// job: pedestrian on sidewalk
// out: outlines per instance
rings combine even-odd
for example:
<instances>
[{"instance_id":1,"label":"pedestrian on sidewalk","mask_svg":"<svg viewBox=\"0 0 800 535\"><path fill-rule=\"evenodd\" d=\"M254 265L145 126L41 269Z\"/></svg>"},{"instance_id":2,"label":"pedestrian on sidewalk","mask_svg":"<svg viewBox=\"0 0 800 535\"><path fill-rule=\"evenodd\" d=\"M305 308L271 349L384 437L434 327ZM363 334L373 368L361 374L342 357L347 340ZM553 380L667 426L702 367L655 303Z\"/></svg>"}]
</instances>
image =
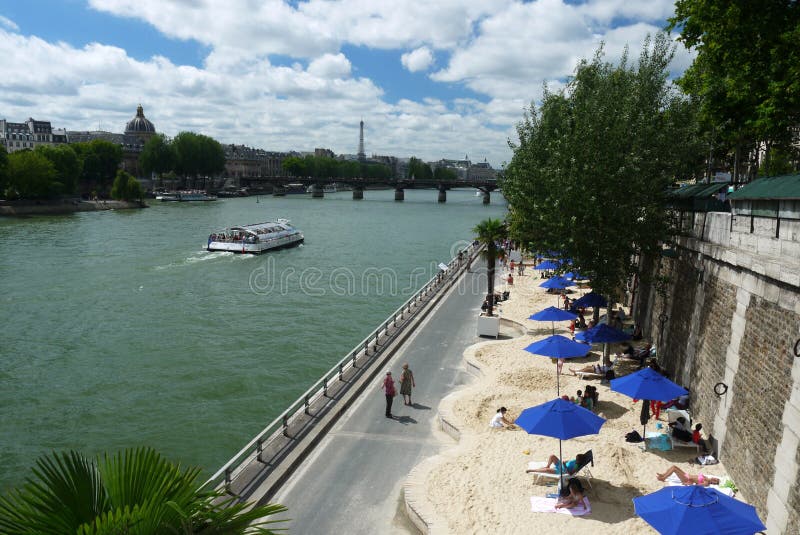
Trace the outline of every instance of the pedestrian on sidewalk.
<instances>
[{"instance_id":1,"label":"pedestrian on sidewalk","mask_svg":"<svg viewBox=\"0 0 800 535\"><path fill-rule=\"evenodd\" d=\"M408 363L404 363L402 367L403 369L400 380L400 392L403 396L405 405L412 405L411 399L412 387L416 387L413 374L409 367Z\"/></svg>"},{"instance_id":2,"label":"pedestrian on sidewalk","mask_svg":"<svg viewBox=\"0 0 800 535\"><path fill-rule=\"evenodd\" d=\"M382 384L382 388L384 392L386 400L386 404L385 415L386 418L393 418L391 411L392 404L393 400L397 393L392 376L391 371L387 371L385 378Z\"/></svg>"}]
</instances>

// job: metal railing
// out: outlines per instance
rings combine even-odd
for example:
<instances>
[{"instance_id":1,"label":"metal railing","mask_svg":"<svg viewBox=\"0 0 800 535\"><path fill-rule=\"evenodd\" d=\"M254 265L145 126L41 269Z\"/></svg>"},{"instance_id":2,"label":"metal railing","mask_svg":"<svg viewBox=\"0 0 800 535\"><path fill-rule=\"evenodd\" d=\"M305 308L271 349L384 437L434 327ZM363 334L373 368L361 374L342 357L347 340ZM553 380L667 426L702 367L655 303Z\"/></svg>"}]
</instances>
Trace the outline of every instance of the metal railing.
<instances>
[{"instance_id":1,"label":"metal railing","mask_svg":"<svg viewBox=\"0 0 800 535\"><path fill-rule=\"evenodd\" d=\"M345 381L344 376L349 370L358 368L357 361L359 356L375 357L383 350L379 347L380 337L395 337L404 325L398 326L398 320L405 321L411 318L419 309L420 302L446 287L446 282L456 280L461 271L470 264L481 248L471 244L463 250L465 254L461 262L455 257L446 264L448 269L440 271L399 307L379 326L371 332L344 357L258 434L204 483L202 488L217 487L222 484L226 492L230 492L230 485L246 467L255 461L264 462L261 457L265 445L275 438L289 436L288 431L290 425L295 418L303 415L310 416L310 406L322 398L328 398L328 390L332 383ZM394 333L389 333L390 328L396 328Z\"/></svg>"}]
</instances>

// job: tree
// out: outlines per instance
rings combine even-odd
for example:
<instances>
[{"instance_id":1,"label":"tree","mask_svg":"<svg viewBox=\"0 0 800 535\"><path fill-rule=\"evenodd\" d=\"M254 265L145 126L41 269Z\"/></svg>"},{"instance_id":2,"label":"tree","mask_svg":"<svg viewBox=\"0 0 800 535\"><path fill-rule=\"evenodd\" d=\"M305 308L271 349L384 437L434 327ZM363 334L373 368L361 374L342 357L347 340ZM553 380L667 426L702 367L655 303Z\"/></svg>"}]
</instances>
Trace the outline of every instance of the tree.
<instances>
[{"instance_id":1,"label":"tree","mask_svg":"<svg viewBox=\"0 0 800 535\"><path fill-rule=\"evenodd\" d=\"M46 158L40 154L29 150L15 151L8 156L8 176L7 197L11 198L18 197L25 199L38 199L52 197L61 193L61 185L55 182L56 170L53 164Z\"/></svg>"},{"instance_id":2,"label":"tree","mask_svg":"<svg viewBox=\"0 0 800 535\"><path fill-rule=\"evenodd\" d=\"M180 465L170 463L151 448L127 449L113 456L106 455L95 460L89 459L77 452L56 453L37 459L33 475L22 488L14 490L0 499L0 531L9 535L74 533L80 535L120 534L143 535L171 533L223 533L227 534L274 533L266 527L280 521L263 519L287 510L278 503L251 507L219 492L199 490L199 468L181 469Z\"/></svg>"},{"instance_id":3,"label":"tree","mask_svg":"<svg viewBox=\"0 0 800 535\"><path fill-rule=\"evenodd\" d=\"M433 173L434 180L446 182L451 181L456 181L458 177L455 171L452 169L441 167L436 167Z\"/></svg>"},{"instance_id":4,"label":"tree","mask_svg":"<svg viewBox=\"0 0 800 535\"><path fill-rule=\"evenodd\" d=\"M191 132L181 132L174 138L172 145L174 149L176 161L175 171L185 177L196 178L200 176L206 177L221 173L225 167L225 159L223 147L214 139L204 135Z\"/></svg>"},{"instance_id":5,"label":"tree","mask_svg":"<svg viewBox=\"0 0 800 535\"><path fill-rule=\"evenodd\" d=\"M792 133L800 121L800 51L797 45L800 40L800 3L792 0L677 0L674 15L669 21L668 30L680 29L679 39L689 49L695 49L697 56L678 82L681 88L701 101L703 118L715 131L718 142L734 149L734 174L737 179L740 155L757 142L764 142L768 150L773 146L786 150L793 144Z\"/></svg>"},{"instance_id":6,"label":"tree","mask_svg":"<svg viewBox=\"0 0 800 535\"><path fill-rule=\"evenodd\" d=\"M429 180L433 178L433 172L428 164L415 157L412 157L409 162L408 175L409 178L415 178L421 180Z\"/></svg>"},{"instance_id":7,"label":"tree","mask_svg":"<svg viewBox=\"0 0 800 535\"><path fill-rule=\"evenodd\" d=\"M537 250L556 250L573 260L573 268L592 275L593 290L612 298L636 269L636 256L658 253L663 243L671 239L673 229L665 204L665 192L682 167L674 158L676 151L684 157L692 152L684 138L685 97L673 91L667 81L668 67L674 50L665 34L658 34L654 40L647 39L636 67L629 66L626 52L617 66L602 62L602 47L591 61L583 60L565 89L556 93L546 91L539 110L532 106L517 128L520 142L511 145L514 153L500 186L510 205L510 230L513 237Z\"/></svg>"},{"instance_id":8,"label":"tree","mask_svg":"<svg viewBox=\"0 0 800 535\"><path fill-rule=\"evenodd\" d=\"M283 160L282 165L283 170L291 176L300 177L308 176L305 160L298 157L292 156Z\"/></svg>"},{"instance_id":9,"label":"tree","mask_svg":"<svg viewBox=\"0 0 800 535\"><path fill-rule=\"evenodd\" d=\"M149 139L145 144L139 158L140 164L145 173L149 174L154 173L161 174L173 170L176 162L176 157L174 149L172 145L165 135L161 134L157 134Z\"/></svg>"},{"instance_id":10,"label":"tree","mask_svg":"<svg viewBox=\"0 0 800 535\"><path fill-rule=\"evenodd\" d=\"M107 192L123 159L123 152L121 146L101 139L96 139L89 142L78 143L71 145L81 159L83 171L81 177L85 182L85 191L98 190L102 192Z\"/></svg>"},{"instance_id":11,"label":"tree","mask_svg":"<svg viewBox=\"0 0 800 535\"><path fill-rule=\"evenodd\" d=\"M0 195L5 195L6 188L8 187L8 154L4 146L0 145Z\"/></svg>"},{"instance_id":12,"label":"tree","mask_svg":"<svg viewBox=\"0 0 800 535\"><path fill-rule=\"evenodd\" d=\"M506 237L507 231L505 224L500 220L491 218L482 221L473 228L477 240L486 247L481 256L487 260L487 300L488 306L487 313L488 317L493 315L494 300L494 287L495 269L496 259L501 258L504 253L497 248L497 243Z\"/></svg>"},{"instance_id":13,"label":"tree","mask_svg":"<svg viewBox=\"0 0 800 535\"><path fill-rule=\"evenodd\" d=\"M113 199L128 201L142 201L145 193L144 189L138 180L130 174L122 170L118 170L116 177L111 190L111 195Z\"/></svg>"},{"instance_id":14,"label":"tree","mask_svg":"<svg viewBox=\"0 0 800 535\"><path fill-rule=\"evenodd\" d=\"M55 146L43 145L36 147L35 152L47 158L54 166L56 173L54 180L59 184L63 194L70 194L75 193L82 170L82 162L75 150L69 145L57 145Z\"/></svg>"}]
</instances>

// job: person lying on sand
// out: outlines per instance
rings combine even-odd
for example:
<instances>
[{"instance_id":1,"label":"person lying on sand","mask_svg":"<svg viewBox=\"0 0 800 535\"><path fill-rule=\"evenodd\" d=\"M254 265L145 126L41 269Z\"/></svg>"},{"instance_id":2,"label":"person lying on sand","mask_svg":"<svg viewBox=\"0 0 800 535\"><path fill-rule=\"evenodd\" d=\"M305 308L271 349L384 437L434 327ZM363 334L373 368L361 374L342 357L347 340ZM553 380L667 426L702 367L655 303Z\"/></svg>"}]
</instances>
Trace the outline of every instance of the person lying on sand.
<instances>
[{"instance_id":1,"label":"person lying on sand","mask_svg":"<svg viewBox=\"0 0 800 535\"><path fill-rule=\"evenodd\" d=\"M581 368L575 369L571 367L568 368L573 375L577 375L579 373L591 373L599 375L604 375L608 370L612 369L612 366L604 366L600 364L591 364Z\"/></svg>"},{"instance_id":2,"label":"person lying on sand","mask_svg":"<svg viewBox=\"0 0 800 535\"><path fill-rule=\"evenodd\" d=\"M562 464L555 455L551 455L549 458L546 466L541 468L531 469L526 470L526 473L538 472L541 473L559 473L574 474L578 467L584 464L584 454L578 454L574 460L567 461Z\"/></svg>"},{"instance_id":3,"label":"person lying on sand","mask_svg":"<svg viewBox=\"0 0 800 535\"><path fill-rule=\"evenodd\" d=\"M662 474L657 474L657 479L660 481L665 481L671 475L675 474L679 479L683 485L702 485L700 486L716 485L720 484L720 479L716 477L706 476L700 472L696 475L689 474L673 464L669 469Z\"/></svg>"}]
</instances>

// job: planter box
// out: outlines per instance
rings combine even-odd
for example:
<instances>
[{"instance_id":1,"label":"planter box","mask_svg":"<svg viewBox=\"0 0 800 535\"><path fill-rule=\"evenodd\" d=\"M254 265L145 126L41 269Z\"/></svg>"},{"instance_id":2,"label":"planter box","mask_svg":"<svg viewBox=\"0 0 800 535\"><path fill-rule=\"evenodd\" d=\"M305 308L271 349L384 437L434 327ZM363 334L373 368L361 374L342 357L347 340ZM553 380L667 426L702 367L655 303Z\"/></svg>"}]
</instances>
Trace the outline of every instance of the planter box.
<instances>
[{"instance_id":1,"label":"planter box","mask_svg":"<svg viewBox=\"0 0 800 535\"><path fill-rule=\"evenodd\" d=\"M497 316L486 316L482 315L477 318L477 335L480 336L498 338L499 334L499 330L500 318Z\"/></svg>"}]
</instances>

